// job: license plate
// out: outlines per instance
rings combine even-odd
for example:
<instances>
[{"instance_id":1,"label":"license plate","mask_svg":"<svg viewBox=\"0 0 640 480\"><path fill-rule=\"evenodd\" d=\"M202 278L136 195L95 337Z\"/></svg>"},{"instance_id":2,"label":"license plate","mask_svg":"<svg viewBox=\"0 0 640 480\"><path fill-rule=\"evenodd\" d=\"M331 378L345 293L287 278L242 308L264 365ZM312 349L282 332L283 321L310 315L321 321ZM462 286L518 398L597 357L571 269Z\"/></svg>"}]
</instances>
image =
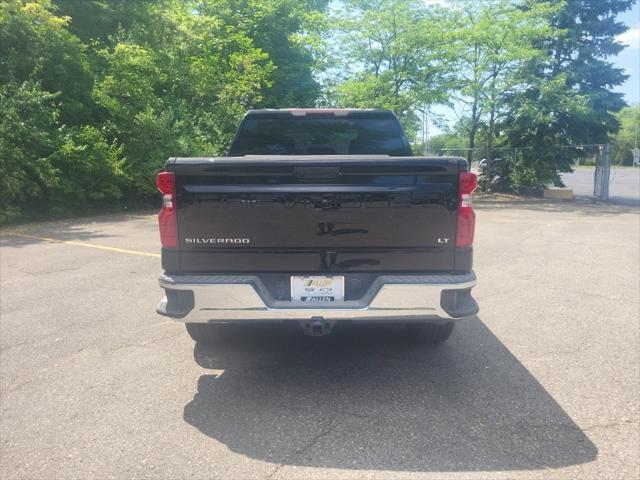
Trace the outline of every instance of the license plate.
<instances>
[{"instance_id":1,"label":"license plate","mask_svg":"<svg viewBox=\"0 0 640 480\"><path fill-rule=\"evenodd\" d=\"M291 298L293 301L312 302L327 302L340 301L344 300L344 276L291 276Z\"/></svg>"}]
</instances>

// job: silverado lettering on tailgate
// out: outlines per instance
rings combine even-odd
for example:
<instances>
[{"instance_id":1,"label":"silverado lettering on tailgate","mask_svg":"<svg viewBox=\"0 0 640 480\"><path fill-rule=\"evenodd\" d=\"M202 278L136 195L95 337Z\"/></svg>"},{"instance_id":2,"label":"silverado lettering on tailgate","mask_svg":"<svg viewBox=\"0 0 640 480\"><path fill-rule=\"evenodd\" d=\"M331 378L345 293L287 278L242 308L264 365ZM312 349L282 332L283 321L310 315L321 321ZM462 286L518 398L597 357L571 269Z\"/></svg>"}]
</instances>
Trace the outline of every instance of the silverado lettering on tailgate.
<instances>
[{"instance_id":1,"label":"silverado lettering on tailgate","mask_svg":"<svg viewBox=\"0 0 640 480\"><path fill-rule=\"evenodd\" d=\"M211 238L213 237L205 238L194 238L186 237L184 240L186 244L248 244L252 241L248 238Z\"/></svg>"}]
</instances>

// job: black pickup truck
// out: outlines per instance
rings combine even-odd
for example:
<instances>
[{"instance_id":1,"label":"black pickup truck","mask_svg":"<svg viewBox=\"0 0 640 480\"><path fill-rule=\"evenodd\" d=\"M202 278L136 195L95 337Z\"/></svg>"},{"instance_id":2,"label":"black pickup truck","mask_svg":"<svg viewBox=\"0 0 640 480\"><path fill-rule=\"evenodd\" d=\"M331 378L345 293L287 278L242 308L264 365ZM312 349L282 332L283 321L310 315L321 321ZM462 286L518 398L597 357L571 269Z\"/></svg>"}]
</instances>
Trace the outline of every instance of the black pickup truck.
<instances>
[{"instance_id":1,"label":"black pickup truck","mask_svg":"<svg viewBox=\"0 0 640 480\"><path fill-rule=\"evenodd\" d=\"M164 202L159 215L163 271L159 284L167 293L156 309L161 314L186 323L187 332L198 342L211 342L228 323L297 321L307 335L327 335L336 322L402 322L412 334L429 342L441 342L450 337L455 320L475 315L479 309L470 292L477 280L472 269L472 249L475 221L471 198L477 179L460 157L415 157L394 113L384 110L269 109L248 111L225 158L170 158L156 180Z\"/></svg>"}]
</instances>

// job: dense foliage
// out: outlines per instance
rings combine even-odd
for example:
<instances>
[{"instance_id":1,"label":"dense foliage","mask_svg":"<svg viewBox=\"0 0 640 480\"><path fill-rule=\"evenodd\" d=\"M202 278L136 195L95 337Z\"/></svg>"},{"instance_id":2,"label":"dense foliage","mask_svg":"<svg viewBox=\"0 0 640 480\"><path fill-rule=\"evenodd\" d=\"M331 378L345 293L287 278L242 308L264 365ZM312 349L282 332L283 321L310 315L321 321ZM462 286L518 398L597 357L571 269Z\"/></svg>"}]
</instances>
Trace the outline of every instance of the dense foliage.
<instances>
[{"instance_id":1,"label":"dense foliage","mask_svg":"<svg viewBox=\"0 0 640 480\"><path fill-rule=\"evenodd\" d=\"M584 144L604 144L611 140L620 127L616 115L625 105L621 95L610 90L625 81L626 75L606 60L624 48L615 38L627 29L615 16L631 7L633 0L567 0L560 2L537 0L484 0L480 2L449 0L444 10L418 0L395 1L383 0L344 0L344 11L337 11L336 30L344 39L339 46L340 70L347 73L345 80L336 86L333 101L339 105L382 106L394 109L408 129L416 128L415 114L444 99L455 109L459 119L446 133L430 141L429 150L466 155L469 161L499 157L500 188L513 191L535 190L550 184L561 185L559 173L568 170L581 149L572 147ZM403 102L388 98L399 84Z\"/></svg>"},{"instance_id":2,"label":"dense foliage","mask_svg":"<svg viewBox=\"0 0 640 480\"><path fill-rule=\"evenodd\" d=\"M335 51L334 56L337 61L334 68L329 71L333 90L330 101L338 105L362 108L387 108L393 110L403 123L410 138L414 135L419 121L417 111L422 106L445 101L448 95L447 90L453 76L452 71L454 54L450 46L455 30L444 10L427 7L422 0L346 0L333 15Z\"/></svg>"},{"instance_id":3,"label":"dense foliage","mask_svg":"<svg viewBox=\"0 0 640 480\"><path fill-rule=\"evenodd\" d=\"M524 87L506 98L510 111L505 121L505 144L516 147L528 147L506 165L504 176L509 179L507 188L518 189L522 186L538 187L550 183L562 185L558 172L568 171L575 155L570 145L607 143L620 127L615 114L625 106L622 94L611 91L611 87L621 84L627 76L606 59L624 49L615 37L626 30L626 26L615 19L617 14L631 7L635 0L568 0L550 18L551 34L534 41L546 54L529 62L523 72ZM541 0L530 0L531 5Z\"/></svg>"},{"instance_id":4,"label":"dense foliage","mask_svg":"<svg viewBox=\"0 0 640 480\"><path fill-rule=\"evenodd\" d=\"M224 152L244 111L252 107L291 105L313 105L320 92L312 73L316 62L305 40L317 38L314 19L326 7L322 0L135 0L6 0L0 3L0 149L3 197L0 201L0 222L37 216L63 215L144 203L155 198L154 176L168 157L179 155L216 155Z\"/></svg>"},{"instance_id":5,"label":"dense foliage","mask_svg":"<svg viewBox=\"0 0 640 480\"><path fill-rule=\"evenodd\" d=\"M636 148L640 149L640 104L623 108L617 115L617 119L621 127L614 139L613 144L613 159L614 163L622 165L633 165L633 150Z\"/></svg>"},{"instance_id":6,"label":"dense foliage","mask_svg":"<svg viewBox=\"0 0 640 480\"><path fill-rule=\"evenodd\" d=\"M0 183L0 222L126 207L155 200L153 177L169 156L223 154L243 113L249 108L331 106L392 108L401 120L411 138L416 139L422 116L435 105L451 105L460 117L449 133L432 140L430 149L468 147L469 157L504 157L502 188L514 190L560 182L558 172L570 169L572 145L609 142L623 124L624 140L616 140L615 157L629 163L629 142L638 116L625 109L621 95L610 91L626 77L606 60L622 48L615 38L626 29L615 16L630 7L633 0L566 0L562 2L535 0L503 0L428 2L421 0L131 0L3 0L0 4Z\"/></svg>"}]
</instances>

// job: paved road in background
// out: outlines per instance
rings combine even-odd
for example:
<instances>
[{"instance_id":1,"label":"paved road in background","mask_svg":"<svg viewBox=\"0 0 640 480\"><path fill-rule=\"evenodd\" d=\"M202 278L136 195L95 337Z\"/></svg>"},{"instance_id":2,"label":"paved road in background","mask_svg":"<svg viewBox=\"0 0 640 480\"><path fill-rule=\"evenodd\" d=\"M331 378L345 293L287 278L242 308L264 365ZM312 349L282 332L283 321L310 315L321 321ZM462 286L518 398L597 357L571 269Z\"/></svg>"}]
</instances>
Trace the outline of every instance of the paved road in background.
<instances>
[{"instance_id":1,"label":"paved road in background","mask_svg":"<svg viewBox=\"0 0 640 480\"><path fill-rule=\"evenodd\" d=\"M255 478L259 479L442 478L639 478L639 319L639 217L637 209L621 206L545 203L479 204L475 262L479 283L475 294L481 306L480 318L459 324L450 341L438 348L414 344L401 329L390 327L344 329L324 338L307 338L294 331L255 329L242 332L211 348L194 347L181 325L155 315L154 308L160 297L157 230L153 215L111 217L19 227L22 237L2 231L0 251L1 295L0 363L0 475L1 479L136 478Z\"/></svg>"},{"instance_id":2,"label":"paved road in background","mask_svg":"<svg viewBox=\"0 0 640 480\"><path fill-rule=\"evenodd\" d=\"M634 204L640 204L640 167L636 168L621 168L611 167L610 182L609 187L611 200L615 202L620 202ZM580 167L568 174L563 174L562 178L567 187L573 189L575 195L580 196L592 196L594 185L594 168L588 168Z\"/></svg>"}]
</instances>

